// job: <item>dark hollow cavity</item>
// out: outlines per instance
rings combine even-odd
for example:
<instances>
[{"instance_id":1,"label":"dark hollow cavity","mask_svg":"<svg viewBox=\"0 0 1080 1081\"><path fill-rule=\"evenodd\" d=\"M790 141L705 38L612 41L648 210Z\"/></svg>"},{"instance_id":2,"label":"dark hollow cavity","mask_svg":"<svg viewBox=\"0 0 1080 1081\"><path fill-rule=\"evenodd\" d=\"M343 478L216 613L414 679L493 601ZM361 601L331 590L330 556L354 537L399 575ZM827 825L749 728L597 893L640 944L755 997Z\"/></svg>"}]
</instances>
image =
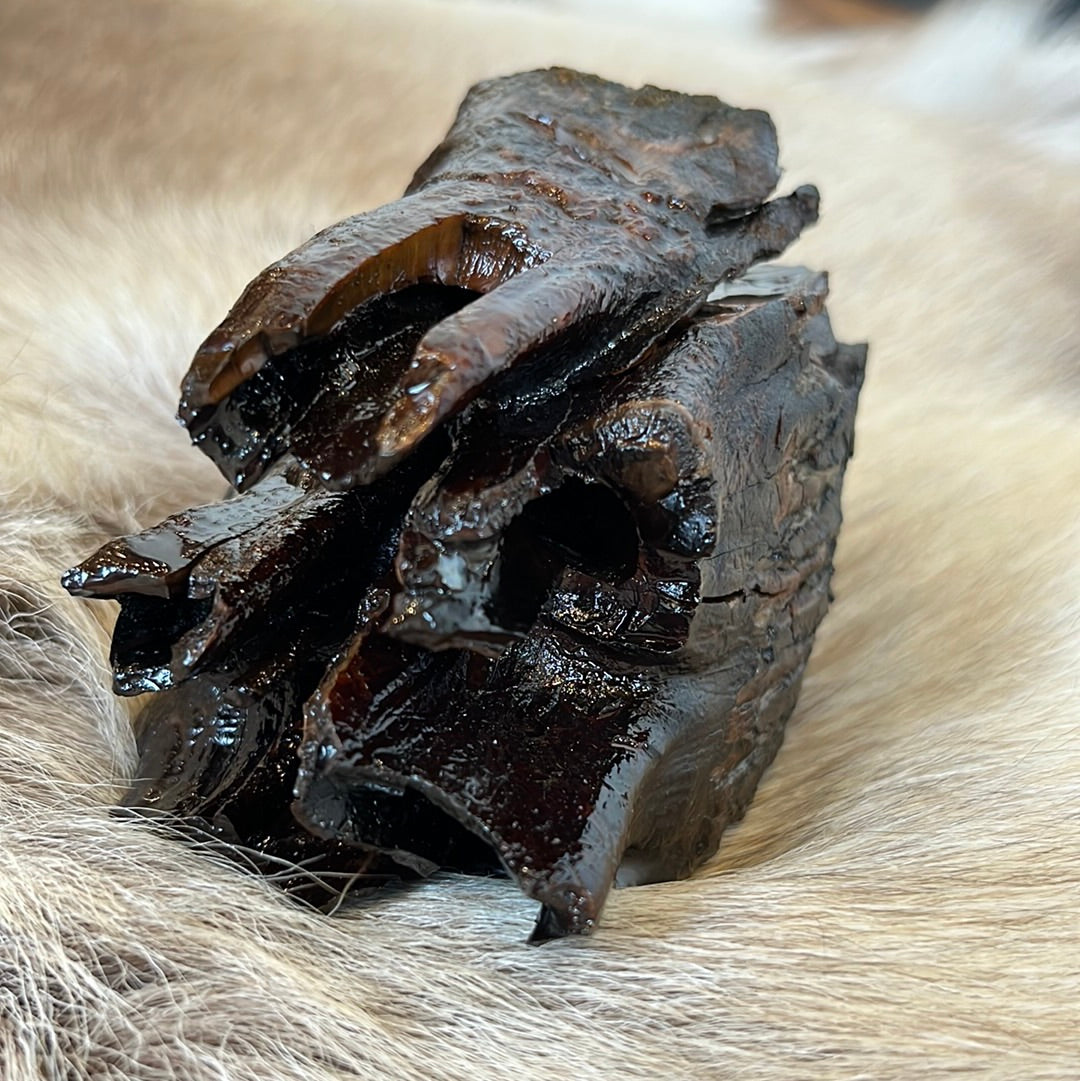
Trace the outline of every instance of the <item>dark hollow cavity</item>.
<instances>
[{"instance_id":1,"label":"dark hollow cavity","mask_svg":"<svg viewBox=\"0 0 1080 1081\"><path fill-rule=\"evenodd\" d=\"M212 604L212 599L167 599L129 594L121 598L121 611L115 624L110 656L114 672L113 686L115 693L130 696L162 690L173 685L175 681L171 669L173 661L173 647L177 639L209 616Z\"/></svg>"},{"instance_id":2,"label":"dark hollow cavity","mask_svg":"<svg viewBox=\"0 0 1080 1081\"><path fill-rule=\"evenodd\" d=\"M193 440L242 491L260 479L271 465L289 451L318 474L347 472L349 457L366 452L366 439L385 406L384 401L411 360L417 343L431 327L481 295L468 289L434 284L418 284L369 300L350 313L329 334L272 358L218 406L206 409L204 422L191 424Z\"/></svg>"},{"instance_id":3,"label":"dark hollow cavity","mask_svg":"<svg viewBox=\"0 0 1080 1081\"><path fill-rule=\"evenodd\" d=\"M527 631L534 623L560 572L568 566L614 584L632 576L638 560L639 538L633 517L618 496L606 486L570 477L555 491L529 502L505 531L501 547L498 587L488 609L492 622L512 631Z\"/></svg>"}]
</instances>

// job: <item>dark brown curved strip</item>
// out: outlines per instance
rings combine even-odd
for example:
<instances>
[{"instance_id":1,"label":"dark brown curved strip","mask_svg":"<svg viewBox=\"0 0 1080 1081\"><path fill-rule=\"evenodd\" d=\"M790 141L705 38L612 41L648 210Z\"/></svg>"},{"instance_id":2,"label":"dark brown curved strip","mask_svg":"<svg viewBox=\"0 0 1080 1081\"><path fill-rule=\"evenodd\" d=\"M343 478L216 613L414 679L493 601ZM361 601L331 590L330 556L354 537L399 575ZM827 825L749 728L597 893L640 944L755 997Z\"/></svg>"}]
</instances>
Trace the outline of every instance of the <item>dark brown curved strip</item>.
<instances>
[{"instance_id":1,"label":"dark brown curved strip","mask_svg":"<svg viewBox=\"0 0 1080 1081\"><path fill-rule=\"evenodd\" d=\"M183 383L179 416L190 426L203 408L216 404L273 358L311 339L324 336L364 301L416 283L436 283L482 291L543 258L514 224L467 211L468 205L489 193L477 185L439 189L407 197L330 226L262 272L246 289L223 323L203 342Z\"/></svg>"}]
</instances>

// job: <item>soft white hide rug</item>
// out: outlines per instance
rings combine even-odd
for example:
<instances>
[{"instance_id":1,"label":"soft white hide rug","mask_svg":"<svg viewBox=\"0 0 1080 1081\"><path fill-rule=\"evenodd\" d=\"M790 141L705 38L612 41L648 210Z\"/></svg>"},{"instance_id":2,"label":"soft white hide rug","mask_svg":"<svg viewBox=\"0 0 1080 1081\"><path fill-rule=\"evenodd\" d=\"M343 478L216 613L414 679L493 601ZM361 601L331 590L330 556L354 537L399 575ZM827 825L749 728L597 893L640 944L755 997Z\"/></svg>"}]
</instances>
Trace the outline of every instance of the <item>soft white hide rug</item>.
<instances>
[{"instance_id":1,"label":"soft white hide rug","mask_svg":"<svg viewBox=\"0 0 1080 1081\"><path fill-rule=\"evenodd\" d=\"M0 12L0 613L0 1078L25 1079L428 1079L863 1078L886 1081L948 1076L1073 1080L1080 1075L1080 387L1077 371L1080 190L1073 167L993 125L877 97L851 73L785 63L785 46L689 25L578 21L558 11L451 3L256 4L9 0ZM837 558L835 592L787 738L750 811L708 866L687 881L616 891L594 936L526 947L535 908L506 881L447 876L344 906L331 918L299 907L221 858L109 813L135 763L128 704L109 693L106 616L60 591L58 574L108 537L222 494L222 481L173 420L179 379L195 347L258 270L329 222L395 197L446 128L467 85L486 76L554 62L769 109L778 126L786 187L810 180L822 188L822 220L787 258L830 270L837 336L872 344Z\"/></svg>"}]
</instances>

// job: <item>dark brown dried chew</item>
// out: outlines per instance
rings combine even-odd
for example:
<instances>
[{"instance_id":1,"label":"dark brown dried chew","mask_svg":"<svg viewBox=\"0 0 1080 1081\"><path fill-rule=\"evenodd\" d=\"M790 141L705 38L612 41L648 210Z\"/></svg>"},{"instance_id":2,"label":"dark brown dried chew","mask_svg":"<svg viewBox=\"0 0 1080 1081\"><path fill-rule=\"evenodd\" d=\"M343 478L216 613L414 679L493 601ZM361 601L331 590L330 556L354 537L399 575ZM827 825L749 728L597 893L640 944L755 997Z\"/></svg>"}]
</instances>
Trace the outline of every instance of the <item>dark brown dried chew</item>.
<instances>
[{"instance_id":1,"label":"dark brown dried chew","mask_svg":"<svg viewBox=\"0 0 1080 1081\"><path fill-rule=\"evenodd\" d=\"M159 690L139 719L140 775L126 803L182 817L273 860L315 860L320 873L427 873L437 867L510 874L542 906L534 940L591 930L611 886L686 876L715 850L724 827L741 816L779 743L825 608L865 349L836 345L824 309L826 278L801 269L748 266L781 250L817 212L813 188L765 204L779 171L768 117L650 87L638 92L560 69L499 79L470 91L452 130L399 202L334 226L259 276L200 351L185 381L181 412L195 440L246 495L171 518L142 534L112 542L64 578L73 593L122 601L112 656L120 693Z\"/></svg>"}]
</instances>

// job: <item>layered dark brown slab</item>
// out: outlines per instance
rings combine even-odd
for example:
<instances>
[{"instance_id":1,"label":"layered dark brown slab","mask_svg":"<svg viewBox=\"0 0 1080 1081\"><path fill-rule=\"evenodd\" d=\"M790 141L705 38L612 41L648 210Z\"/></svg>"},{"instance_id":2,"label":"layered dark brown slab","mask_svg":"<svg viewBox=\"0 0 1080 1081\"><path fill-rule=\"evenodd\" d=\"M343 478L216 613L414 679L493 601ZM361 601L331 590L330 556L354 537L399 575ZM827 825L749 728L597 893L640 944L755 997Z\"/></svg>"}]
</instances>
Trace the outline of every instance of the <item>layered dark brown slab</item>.
<instances>
[{"instance_id":1,"label":"layered dark brown slab","mask_svg":"<svg viewBox=\"0 0 1080 1081\"><path fill-rule=\"evenodd\" d=\"M774 131L766 115L649 87L637 91L557 69L481 83L401 201L330 228L259 276L200 350L184 382L181 415L196 442L244 494L110 543L64 578L73 594L121 601L112 658L119 693L156 692L138 720L140 769L126 803L193 823L273 868L290 859L306 867L283 880L309 895L313 877L428 873L437 868L507 874L542 905L534 940L592 929L611 886L686 876L714 851L724 828L742 814L779 743L825 608L865 350L836 344L824 311L825 277L802 269L746 268L781 251L818 212L813 188L766 203L778 175Z\"/></svg>"}]
</instances>

